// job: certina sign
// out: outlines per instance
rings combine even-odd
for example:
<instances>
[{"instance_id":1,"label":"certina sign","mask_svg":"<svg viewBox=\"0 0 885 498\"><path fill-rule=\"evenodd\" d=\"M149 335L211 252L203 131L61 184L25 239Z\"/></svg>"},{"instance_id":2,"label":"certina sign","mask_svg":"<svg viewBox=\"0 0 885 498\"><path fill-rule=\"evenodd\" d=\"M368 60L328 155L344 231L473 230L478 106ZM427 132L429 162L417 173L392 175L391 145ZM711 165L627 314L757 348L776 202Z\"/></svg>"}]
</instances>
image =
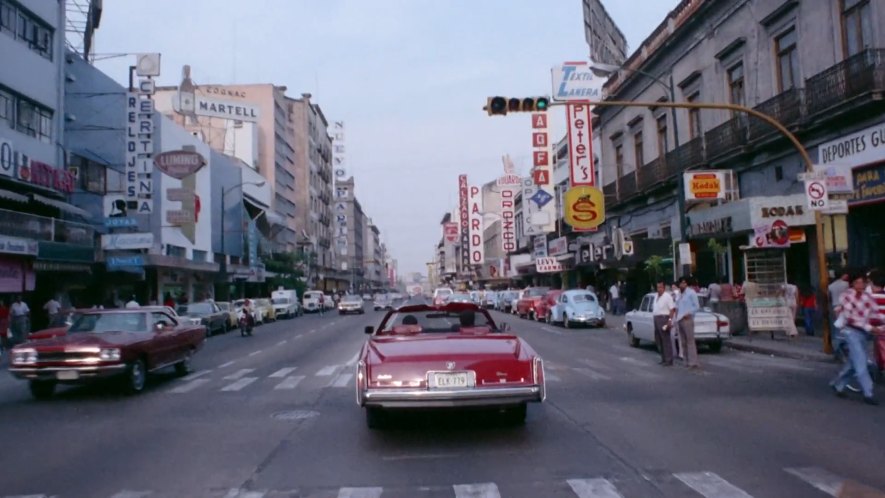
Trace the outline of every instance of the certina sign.
<instances>
[{"instance_id":1,"label":"certina sign","mask_svg":"<svg viewBox=\"0 0 885 498\"><path fill-rule=\"evenodd\" d=\"M197 95L196 100L195 114L201 116L213 117L225 119L254 122L258 120L259 116L259 110L257 107L238 102L229 102L218 100L210 100Z\"/></svg>"},{"instance_id":2,"label":"certina sign","mask_svg":"<svg viewBox=\"0 0 885 498\"><path fill-rule=\"evenodd\" d=\"M552 99L558 101L598 101L601 97L601 92L605 79L595 75L589 67L588 62L567 62L552 68Z\"/></svg>"}]
</instances>

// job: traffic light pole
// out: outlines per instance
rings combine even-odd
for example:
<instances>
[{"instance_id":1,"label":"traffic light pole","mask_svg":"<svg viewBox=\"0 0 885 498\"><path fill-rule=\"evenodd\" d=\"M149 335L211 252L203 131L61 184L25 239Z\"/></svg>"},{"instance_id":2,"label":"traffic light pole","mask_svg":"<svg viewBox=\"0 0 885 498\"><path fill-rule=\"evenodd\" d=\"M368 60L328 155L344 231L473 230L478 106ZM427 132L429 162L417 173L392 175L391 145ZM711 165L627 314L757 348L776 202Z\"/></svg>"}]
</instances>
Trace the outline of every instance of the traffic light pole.
<instances>
[{"instance_id":1,"label":"traffic light pole","mask_svg":"<svg viewBox=\"0 0 885 498\"><path fill-rule=\"evenodd\" d=\"M769 115L741 105L721 103L690 103L621 101L606 100L604 101L587 101L573 102L595 106L620 107L644 107L651 108L658 107L691 109L726 110L744 113L762 120L774 128L790 141L799 154L805 164L806 172L813 173L813 162L798 138L781 123ZM822 309L824 315L823 326L823 352L832 354L831 337L828 296L826 290L828 286L826 268L825 248L821 212L815 209L816 248L819 278L819 296L823 304ZM569 102L551 102L549 106L566 106ZM683 196L685 192L679 191L678 196ZM678 214L684 217L684 212Z\"/></svg>"}]
</instances>

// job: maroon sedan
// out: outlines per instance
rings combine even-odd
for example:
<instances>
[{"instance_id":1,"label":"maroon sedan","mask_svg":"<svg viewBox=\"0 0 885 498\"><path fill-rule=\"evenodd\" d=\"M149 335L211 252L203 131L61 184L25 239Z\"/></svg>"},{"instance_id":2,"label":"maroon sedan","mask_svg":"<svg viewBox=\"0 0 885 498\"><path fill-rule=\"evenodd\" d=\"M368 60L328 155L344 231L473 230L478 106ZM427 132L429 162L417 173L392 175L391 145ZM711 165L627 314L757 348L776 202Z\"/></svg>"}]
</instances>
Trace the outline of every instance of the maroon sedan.
<instances>
[{"instance_id":1,"label":"maroon sedan","mask_svg":"<svg viewBox=\"0 0 885 498\"><path fill-rule=\"evenodd\" d=\"M177 318L164 307L146 307L144 308L104 310L84 310L76 313L72 323L65 334L46 339L29 341L13 348L10 353L10 371L15 377L28 380L32 395L39 399L51 397L58 383L71 384L82 384L99 378L120 377L129 393L138 393L144 389L147 374L172 365L178 374L185 375L190 371L192 355L202 346L205 339L205 326L181 324Z\"/></svg>"},{"instance_id":2,"label":"maroon sedan","mask_svg":"<svg viewBox=\"0 0 885 498\"><path fill-rule=\"evenodd\" d=\"M372 335L362 348L357 365L356 380L357 403L365 409L368 427L375 428L382 426L386 410L404 409L481 407L500 409L515 423L525 422L527 403L545 400L545 380L542 360L524 340L501 329L484 309L472 304L451 303L443 306L416 305L403 307L387 313L378 328L366 327L366 333Z\"/></svg>"}]
</instances>

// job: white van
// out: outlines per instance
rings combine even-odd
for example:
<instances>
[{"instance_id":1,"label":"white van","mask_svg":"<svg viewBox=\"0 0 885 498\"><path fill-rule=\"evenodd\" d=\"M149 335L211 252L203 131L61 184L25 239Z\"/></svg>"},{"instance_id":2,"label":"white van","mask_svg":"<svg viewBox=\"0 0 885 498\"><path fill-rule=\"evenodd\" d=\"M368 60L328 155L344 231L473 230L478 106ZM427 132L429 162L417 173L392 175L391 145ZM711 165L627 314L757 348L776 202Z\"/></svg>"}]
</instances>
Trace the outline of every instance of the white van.
<instances>
[{"instance_id":1,"label":"white van","mask_svg":"<svg viewBox=\"0 0 885 498\"><path fill-rule=\"evenodd\" d=\"M301 309L299 302L297 291L290 289L280 289L272 292L271 300L277 320L282 317L291 318L295 317L301 314Z\"/></svg>"},{"instance_id":2,"label":"white van","mask_svg":"<svg viewBox=\"0 0 885 498\"><path fill-rule=\"evenodd\" d=\"M303 308L305 312L320 312L320 300L323 295L323 291L314 290L312 291L305 291L303 298Z\"/></svg>"},{"instance_id":3,"label":"white van","mask_svg":"<svg viewBox=\"0 0 885 498\"><path fill-rule=\"evenodd\" d=\"M447 298L451 296L454 292L451 288L443 287L435 289L433 296L433 305L442 305L446 303Z\"/></svg>"}]
</instances>

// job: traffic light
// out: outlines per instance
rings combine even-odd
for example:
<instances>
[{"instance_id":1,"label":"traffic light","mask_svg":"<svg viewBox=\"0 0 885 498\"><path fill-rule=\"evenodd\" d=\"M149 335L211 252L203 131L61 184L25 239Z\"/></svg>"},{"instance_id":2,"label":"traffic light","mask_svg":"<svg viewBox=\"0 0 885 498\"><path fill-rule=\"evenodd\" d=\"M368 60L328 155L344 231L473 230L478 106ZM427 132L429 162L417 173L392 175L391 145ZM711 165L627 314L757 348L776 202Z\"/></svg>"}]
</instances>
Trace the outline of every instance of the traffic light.
<instances>
[{"instance_id":1,"label":"traffic light","mask_svg":"<svg viewBox=\"0 0 885 498\"><path fill-rule=\"evenodd\" d=\"M549 106L549 97L509 98L498 96L494 97L488 97L487 104L484 108L487 112L489 116L500 115L505 115L509 112L540 112L547 111Z\"/></svg>"}]
</instances>

